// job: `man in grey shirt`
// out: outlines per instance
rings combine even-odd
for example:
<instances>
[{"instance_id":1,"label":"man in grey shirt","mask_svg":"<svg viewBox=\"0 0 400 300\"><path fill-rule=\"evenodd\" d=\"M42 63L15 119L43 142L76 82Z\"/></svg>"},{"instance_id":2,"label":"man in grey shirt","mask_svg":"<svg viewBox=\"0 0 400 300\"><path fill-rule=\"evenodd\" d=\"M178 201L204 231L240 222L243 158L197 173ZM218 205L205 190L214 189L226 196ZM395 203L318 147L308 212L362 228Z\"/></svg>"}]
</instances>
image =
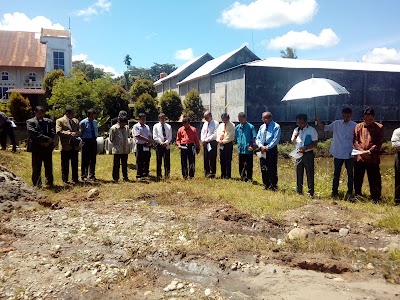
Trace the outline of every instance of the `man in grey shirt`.
<instances>
[{"instance_id":1,"label":"man in grey shirt","mask_svg":"<svg viewBox=\"0 0 400 300\"><path fill-rule=\"evenodd\" d=\"M334 158L334 176L332 186L332 197L338 197L338 190L342 166L344 163L348 176L346 199L350 197L353 192L354 174L354 160L351 155L353 147L353 140L354 130L357 124L351 120L352 116L352 109L347 107L342 110L342 120L336 120L328 125L323 125L317 116L316 119L321 130L333 132L333 138L330 152Z\"/></svg>"}]
</instances>

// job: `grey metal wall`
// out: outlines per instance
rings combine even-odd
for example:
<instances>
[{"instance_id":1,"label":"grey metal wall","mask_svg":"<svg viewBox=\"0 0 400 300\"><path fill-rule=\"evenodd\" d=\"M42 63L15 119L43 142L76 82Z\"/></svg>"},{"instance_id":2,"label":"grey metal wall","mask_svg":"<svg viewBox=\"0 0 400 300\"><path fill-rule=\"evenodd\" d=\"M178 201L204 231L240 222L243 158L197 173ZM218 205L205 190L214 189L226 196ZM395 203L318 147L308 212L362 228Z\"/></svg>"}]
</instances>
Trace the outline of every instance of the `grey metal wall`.
<instances>
[{"instance_id":1,"label":"grey metal wall","mask_svg":"<svg viewBox=\"0 0 400 300\"><path fill-rule=\"evenodd\" d=\"M340 118L342 107L349 106L354 110L354 119L359 120L364 106L371 106L376 110L378 120L389 121L400 121L400 73L388 72L359 71L314 69L296 69L261 67L244 67L246 71L246 104L249 120L258 121L262 112L268 110L272 112L277 121L292 121L298 113L307 113L310 117L314 115L314 104L313 100L281 102L281 100L289 89L295 84L312 76L332 79L347 88L352 95L321 97L316 99L317 114L324 120L332 120Z\"/></svg>"}]
</instances>

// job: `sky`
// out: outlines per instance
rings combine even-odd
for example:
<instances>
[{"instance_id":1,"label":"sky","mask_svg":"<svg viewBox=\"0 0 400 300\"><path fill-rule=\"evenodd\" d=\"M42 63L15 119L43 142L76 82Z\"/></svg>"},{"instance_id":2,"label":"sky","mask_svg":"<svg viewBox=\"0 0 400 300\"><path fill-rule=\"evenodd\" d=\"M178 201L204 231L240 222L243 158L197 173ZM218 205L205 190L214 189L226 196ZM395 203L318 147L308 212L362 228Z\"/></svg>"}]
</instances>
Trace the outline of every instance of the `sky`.
<instances>
[{"instance_id":1,"label":"sky","mask_svg":"<svg viewBox=\"0 0 400 300\"><path fill-rule=\"evenodd\" d=\"M0 0L0 30L39 31L41 27L49 28L68 29L70 23L73 45L73 59L85 61L120 76L126 67L122 61L127 53L132 57L132 65L140 67L149 67L154 63L172 63L178 66L195 57L208 53L216 57L246 45L261 58L276 57L280 56L280 50L290 47L296 48L299 59L358 61L400 64L400 20L398 16L400 1L396 0L203 0L125 0L71 0L67 1L41 0Z\"/></svg>"}]
</instances>

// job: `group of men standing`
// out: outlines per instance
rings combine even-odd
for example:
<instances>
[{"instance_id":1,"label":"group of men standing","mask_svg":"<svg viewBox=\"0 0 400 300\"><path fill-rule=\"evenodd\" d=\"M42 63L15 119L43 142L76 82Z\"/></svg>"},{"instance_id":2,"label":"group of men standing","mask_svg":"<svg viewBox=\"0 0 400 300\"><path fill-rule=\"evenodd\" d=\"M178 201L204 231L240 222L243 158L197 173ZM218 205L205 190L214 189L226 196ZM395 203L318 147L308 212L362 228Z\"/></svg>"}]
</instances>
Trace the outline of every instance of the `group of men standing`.
<instances>
[{"instance_id":1,"label":"group of men standing","mask_svg":"<svg viewBox=\"0 0 400 300\"><path fill-rule=\"evenodd\" d=\"M281 135L280 125L274 121L272 113L266 111L262 115L263 123L257 133L254 126L247 121L246 114L242 112L238 114L239 124L235 126L226 112L221 115L221 123L213 119L211 112L204 112L205 121L201 129L200 140L195 127L191 126L189 118L184 118L176 137L176 144L180 151L182 175L186 180L195 177L195 157L203 146L204 170L206 178L216 178L218 151L221 171L220 178L230 179L232 175L232 161L234 142L236 140L238 151L240 180L252 182L253 178L253 159L255 151L260 160L263 185L266 190L276 191L278 187L278 146ZM35 186L41 187L41 169L44 164L46 184L51 187L54 182L52 170L52 152L54 148L54 139L57 134L60 140L62 180L64 184L69 184L69 173L71 165L72 181L78 184L78 153L82 148L81 171L81 181L95 180L98 128L96 113L93 109L88 110L86 118L79 122L76 118L74 108L67 108L63 117L57 119L55 129L51 120L45 117L45 109L39 106L34 109L35 117L26 121L29 134L28 151L32 152L32 180ZM334 158L334 173L332 185L332 196L337 198L342 167L345 166L347 173L347 192L345 197L349 199L352 195L361 196L364 176L367 172L371 197L376 203L382 199L382 183L380 171L380 156L384 135L383 126L375 121L375 111L371 108L366 108L363 112L363 122L358 124L352 121L352 110L345 107L342 111L342 118L324 126L316 115L317 124L321 130L334 132L330 152ZM151 129L146 123L146 114L139 114L137 122L130 133L126 113L121 112L109 132L109 139L112 144L113 164L112 178L116 183L119 179L121 165L123 180L129 181L127 168L130 149L129 138L132 133L136 146L136 154L137 182L149 176L149 169L152 147L156 149L157 178L169 178L171 165L170 160L170 148L173 137L171 126L167 123L165 114L159 114L159 122ZM314 150L318 144L318 135L316 129L308 125L307 115L299 114L296 118L297 126L293 131L291 142L296 147L296 192L302 195L304 172L307 179L308 195L313 197L315 192L314 171ZM400 205L400 159L398 154L396 158L395 203ZM393 132L392 146L400 150L400 128Z\"/></svg>"}]
</instances>

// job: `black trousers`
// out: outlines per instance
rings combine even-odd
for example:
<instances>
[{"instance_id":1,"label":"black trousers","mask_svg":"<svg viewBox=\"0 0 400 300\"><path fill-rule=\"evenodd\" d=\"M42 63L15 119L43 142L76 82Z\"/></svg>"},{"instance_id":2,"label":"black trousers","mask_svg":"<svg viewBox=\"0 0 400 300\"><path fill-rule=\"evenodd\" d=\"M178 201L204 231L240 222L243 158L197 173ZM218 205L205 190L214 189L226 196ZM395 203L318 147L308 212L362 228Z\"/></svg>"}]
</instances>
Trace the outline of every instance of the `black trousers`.
<instances>
[{"instance_id":1,"label":"black trousers","mask_svg":"<svg viewBox=\"0 0 400 300\"><path fill-rule=\"evenodd\" d=\"M362 187L365 173L366 171L370 188L370 194L372 199L376 201L381 200L382 188L382 181L380 172L380 168L379 164L375 163L371 163L359 162L356 161L354 165L354 187L356 195L362 195Z\"/></svg>"},{"instance_id":2,"label":"black trousers","mask_svg":"<svg viewBox=\"0 0 400 300\"><path fill-rule=\"evenodd\" d=\"M113 169L112 174L113 180L117 181L119 180L120 172L120 167L122 164L122 173L124 180L128 180L128 170L127 166L128 158L128 154L114 154L113 157Z\"/></svg>"},{"instance_id":3,"label":"black trousers","mask_svg":"<svg viewBox=\"0 0 400 300\"><path fill-rule=\"evenodd\" d=\"M394 197L395 201L396 204L400 204L400 155L399 151L396 155L395 162L395 199Z\"/></svg>"},{"instance_id":4,"label":"black trousers","mask_svg":"<svg viewBox=\"0 0 400 300\"><path fill-rule=\"evenodd\" d=\"M0 131L0 144L2 149L5 150L6 150L7 146L7 135L10 139L11 144L13 147L13 151L16 151L17 144L16 141L13 127L12 127L11 123L7 122L5 122L1 128Z\"/></svg>"},{"instance_id":5,"label":"black trousers","mask_svg":"<svg viewBox=\"0 0 400 300\"><path fill-rule=\"evenodd\" d=\"M253 154L239 154L239 172L241 180L246 180L244 181L251 180L252 180L253 174Z\"/></svg>"},{"instance_id":6,"label":"black trousers","mask_svg":"<svg viewBox=\"0 0 400 300\"><path fill-rule=\"evenodd\" d=\"M205 145L203 150L204 154L204 166L205 176L215 176L216 174L217 151L218 144L217 141L211 141ZM211 147L211 149L209 152L207 148L209 143Z\"/></svg>"},{"instance_id":7,"label":"black trousers","mask_svg":"<svg viewBox=\"0 0 400 300\"><path fill-rule=\"evenodd\" d=\"M221 178L230 179L231 177L232 162L233 148L233 142L230 142L223 145L223 149L220 148L220 156L221 174Z\"/></svg>"},{"instance_id":8,"label":"black trousers","mask_svg":"<svg viewBox=\"0 0 400 300\"><path fill-rule=\"evenodd\" d=\"M168 178L170 174L170 149L167 149L167 148L160 145L157 145L156 150L156 156L157 168L156 166L157 172L157 177L162 177L162 164L164 160L164 166L165 178Z\"/></svg>"},{"instance_id":9,"label":"black trousers","mask_svg":"<svg viewBox=\"0 0 400 300\"><path fill-rule=\"evenodd\" d=\"M344 163L347 172L348 178L348 182L347 193L351 193L353 192L354 180L354 160L353 158L347 159L342 159L334 158L334 175L332 187L332 193L333 195L338 194L338 189L339 185L342 166Z\"/></svg>"},{"instance_id":10,"label":"black trousers","mask_svg":"<svg viewBox=\"0 0 400 300\"><path fill-rule=\"evenodd\" d=\"M69 177L69 166L71 162L72 180L73 182L77 182L79 181L78 176L78 157L79 151L77 150L72 150L66 151L62 150L61 153L61 159L62 177L62 181L67 184Z\"/></svg>"},{"instance_id":11,"label":"black trousers","mask_svg":"<svg viewBox=\"0 0 400 300\"><path fill-rule=\"evenodd\" d=\"M144 151L143 148L146 147L144 144L137 144L136 161L137 173L136 178L140 178L148 176L149 174L150 156L151 158L150 148L149 151Z\"/></svg>"},{"instance_id":12,"label":"black trousers","mask_svg":"<svg viewBox=\"0 0 400 300\"><path fill-rule=\"evenodd\" d=\"M96 157L97 155L97 143L96 139L83 139L82 153L81 164L81 177L82 179L91 178L95 178Z\"/></svg>"},{"instance_id":13,"label":"black trousers","mask_svg":"<svg viewBox=\"0 0 400 300\"><path fill-rule=\"evenodd\" d=\"M41 173L42 165L44 166L45 174L45 181L47 185L53 185L54 181L53 172L52 155L52 151L50 150L43 149L43 151L38 151L32 152L32 181L34 186L40 187L42 186L42 182Z\"/></svg>"},{"instance_id":14,"label":"black trousers","mask_svg":"<svg viewBox=\"0 0 400 300\"><path fill-rule=\"evenodd\" d=\"M308 192L312 197L314 194L314 152L312 151L308 151L310 152L305 152L301 158L296 160L296 170L297 184L297 188L296 188L298 193L303 193L303 189L304 171L305 169L307 179L308 191Z\"/></svg>"},{"instance_id":15,"label":"black trousers","mask_svg":"<svg viewBox=\"0 0 400 300\"><path fill-rule=\"evenodd\" d=\"M260 158L260 164L264 188L268 189L275 190L278 188L278 176L277 172L278 152L277 147L273 147L266 152L266 158Z\"/></svg>"},{"instance_id":16,"label":"black trousers","mask_svg":"<svg viewBox=\"0 0 400 300\"><path fill-rule=\"evenodd\" d=\"M188 177L193 178L195 174L195 154L193 150L194 148L194 144L189 144L185 145L181 145L187 147L187 149L181 149L181 164L182 174L183 178L187 179Z\"/></svg>"}]
</instances>

